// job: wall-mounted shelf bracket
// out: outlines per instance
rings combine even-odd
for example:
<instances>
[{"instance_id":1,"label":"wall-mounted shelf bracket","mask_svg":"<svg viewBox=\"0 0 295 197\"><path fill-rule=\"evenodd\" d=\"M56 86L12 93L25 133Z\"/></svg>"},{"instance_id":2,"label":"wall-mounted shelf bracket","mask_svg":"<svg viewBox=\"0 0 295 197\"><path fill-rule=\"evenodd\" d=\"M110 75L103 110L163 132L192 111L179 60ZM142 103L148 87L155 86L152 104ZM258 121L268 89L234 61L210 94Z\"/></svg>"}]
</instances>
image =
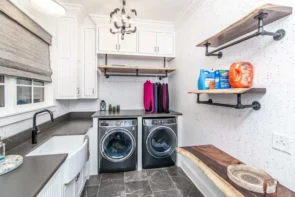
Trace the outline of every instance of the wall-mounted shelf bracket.
<instances>
[{"instance_id":1,"label":"wall-mounted shelf bracket","mask_svg":"<svg viewBox=\"0 0 295 197\"><path fill-rule=\"evenodd\" d=\"M139 70L137 68L136 70L136 74L131 75L129 74L109 74L107 73L107 69L104 69L104 75L107 79L111 76L122 77L158 77L160 81L161 80L164 78L167 78L168 76L168 71L165 71L165 75L143 75L139 74Z\"/></svg>"},{"instance_id":2,"label":"wall-mounted shelf bracket","mask_svg":"<svg viewBox=\"0 0 295 197\"><path fill-rule=\"evenodd\" d=\"M199 104L203 104L216 106L232 108L238 109L242 109L251 108L257 111L261 109L261 104L259 102L255 101L250 105L243 105L241 101L241 94L237 94L237 104L235 105L225 104L217 103L213 103L213 101L214 100L210 99L207 101L200 101L200 94L197 94L197 103Z\"/></svg>"},{"instance_id":3,"label":"wall-mounted shelf bracket","mask_svg":"<svg viewBox=\"0 0 295 197\"><path fill-rule=\"evenodd\" d=\"M281 29L275 32L271 32L264 30L264 19L268 17L268 13L264 13L262 12L254 17L254 19L258 20L258 23L257 32L251 34L242 38L225 45L210 52L209 51L209 46L212 45L208 42L205 44L204 45L206 48L205 56L215 56L219 58L219 59L223 57L223 53L221 52L220 51L248 40L258 36L272 36L275 41L278 41L284 38L286 33L285 30Z\"/></svg>"}]
</instances>

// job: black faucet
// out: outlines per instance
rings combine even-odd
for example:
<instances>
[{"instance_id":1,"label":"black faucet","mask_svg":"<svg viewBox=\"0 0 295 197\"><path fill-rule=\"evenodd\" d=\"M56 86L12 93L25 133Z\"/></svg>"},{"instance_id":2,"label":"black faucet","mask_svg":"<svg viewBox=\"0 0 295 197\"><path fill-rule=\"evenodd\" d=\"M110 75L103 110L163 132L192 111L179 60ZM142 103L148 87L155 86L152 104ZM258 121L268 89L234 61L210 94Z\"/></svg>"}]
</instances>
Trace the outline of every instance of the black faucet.
<instances>
[{"instance_id":1,"label":"black faucet","mask_svg":"<svg viewBox=\"0 0 295 197\"><path fill-rule=\"evenodd\" d=\"M33 117L33 123L32 138L32 144L37 144L37 135L38 131L39 131L37 126L36 125L36 119L37 115L42 113L47 112L50 114L51 120L53 123L54 121L53 112L49 110L45 109L41 111L35 113Z\"/></svg>"}]
</instances>

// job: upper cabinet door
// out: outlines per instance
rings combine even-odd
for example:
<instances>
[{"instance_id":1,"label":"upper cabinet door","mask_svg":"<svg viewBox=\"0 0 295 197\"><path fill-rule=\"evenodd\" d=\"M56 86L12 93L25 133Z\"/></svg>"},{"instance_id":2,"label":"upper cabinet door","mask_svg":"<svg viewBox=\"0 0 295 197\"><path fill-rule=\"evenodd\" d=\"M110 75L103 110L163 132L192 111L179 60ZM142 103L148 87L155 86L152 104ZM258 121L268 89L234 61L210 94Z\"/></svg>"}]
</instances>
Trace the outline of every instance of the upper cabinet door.
<instances>
[{"instance_id":1,"label":"upper cabinet door","mask_svg":"<svg viewBox=\"0 0 295 197\"><path fill-rule=\"evenodd\" d=\"M114 52L118 51L118 34L113 34L110 32L110 28L99 28L98 35L99 39L98 40L98 50L101 51L105 51Z\"/></svg>"},{"instance_id":2,"label":"upper cabinet door","mask_svg":"<svg viewBox=\"0 0 295 197\"><path fill-rule=\"evenodd\" d=\"M60 17L58 20L58 58L57 81L57 98L65 98L71 99L76 97L76 82L75 78L76 68L75 64L76 62L75 58L76 56L74 52L75 46L74 38L75 30L75 19L70 17Z\"/></svg>"},{"instance_id":3,"label":"upper cabinet door","mask_svg":"<svg viewBox=\"0 0 295 197\"><path fill-rule=\"evenodd\" d=\"M173 55L174 53L174 34L170 33L157 33L157 47L158 54L169 55Z\"/></svg>"},{"instance_id":4,"label":"upper cabinet door","mask_svg":"<svg viewBox=\"0 0 295 197\"><path fill-rule=\"evenodd\" d=\"M139 53L146 54L156 54L157 40L157 34L156 32L140 31L139 34Z\"/></svg>"},{"instance_id":5,"label":"upper cabinet door","mask_svg":"<svg viewBox=\"0 0 295 197\"><path fill-rule=\"evenodd\" d=\"M84 81L84 95L82 95L86 98L93 98L96 96L97 88L96 82L97 77L96 62L96 55L95 38L96 34L95 32L95 28L85 28L84 31Z\"/></svg>"},{"instance_id":6,"label":"upper cabinet door","mask_svg":"<svg viewBox=\"0 0 295 197\"><path fill-rule=\"evenodd\" d=\"M121 52L132 53L136 53L137 51L137 33L133 33L131 34L127 34L124 36L124 40L121 39L121 35L119 33L119 51Z\"/></svg>"}]
</instances>

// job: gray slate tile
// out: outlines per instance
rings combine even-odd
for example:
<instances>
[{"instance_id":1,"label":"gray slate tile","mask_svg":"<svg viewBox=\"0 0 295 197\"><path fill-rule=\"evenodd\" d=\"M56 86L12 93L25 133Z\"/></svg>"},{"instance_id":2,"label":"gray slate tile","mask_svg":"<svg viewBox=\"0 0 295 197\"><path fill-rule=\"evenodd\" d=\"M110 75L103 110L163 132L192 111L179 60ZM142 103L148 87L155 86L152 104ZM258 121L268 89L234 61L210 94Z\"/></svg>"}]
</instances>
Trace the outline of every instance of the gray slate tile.
<instances>
[{"instance_id":1,"label":"gray slate tile","mask_svg":"<svg viewBox=\"0 0 295 197\"><path fill-rule=\"evenodd\" d=\"M98 197L125 197L125 189L124 182L123 178L121 179L111 179L105 180L101 182L98 194Z\"/></svg>"},{"instance_id":2,"label":"gray slate tile","mask_svg":"<svg viewBox=\"0 0 295 197\"><path fill-rule=\"evenodd\" d=\"M124 173L104 173L106 174L102 174L101 181L102 182L112 180L120 180L124 181Z\"/></svg>"},{"instance_id":3,"label":"gray slate tile","mask_svg":"<svg viewBox=\"0 0 295 197\"><path fill-rule=\"evenodd\" d=\"M88 179L85 185L86 187L93 186L99 186L101 177L101 174L93 176L90 176L89 181Z\"/></svg>"},{"instance_id":4,"label":"gray slate tile","mask_svg":"<svg viewBox=\"0 0 295 197\"><path fill-rule=\"evenodd\" d=\"M155 169L151 170L147 170L147 172L149 183L153 192L156 191L164 191L171 190L175 189L175 187L168 173L165 169Z\"/></svg>"},{"instance_id":5,"label":"gray slate tile","mask_svg":"<svg viewBox=\"0 0 295 197\"><path fill-rule=\"evenodd\" d=\"M91 187L86 187L87 193L87 197L97 197L98 191L98 186L93 186Z\"/></svg>"},{"instance_id":6,"label":"gray slate tile","mask_svg":"<svg viewBox=\"0 0 295 197\"><path fill-rule=\"evenodd\" d=\"M147 174L145 170L141 171L137 171L125 172L124 175L124 181L127 182L131 182L138 181L147 180Z\"/></svg>"},{"instance_id":7,"label":"gray slate tile","mask_svg":"<svg viewBox=\"0 0 295 197\"><path fill-rule=\"evenodd\" d=\"M166 169L168 173L171 177L176 176L182 176L186 177L186 175L184 171L180 168L176 166L171 166L173 167L170 167Z\"/></svg>"},{"instance_id":8,"label":"gray slate tile","mask_svg":"<svg viewBox=\"0 0 295 197\"><path fill-rule=\"evenodd\" d=\"M168 190L170 191L166 191L154 192L154 197L182 197L180 193L178 192L180 191L174 190Z\"/></svg>"},{"instance_id":9,"label":"gray slate tile","mask_svg":"<svg viewBox=\"0 0 295 197\"><path fill-rule=\"evenodd\" d=\"M203 197L203 195L196 187L190 179L186 176L174 176L176 177L172 177L172 179L175 184L177 188L180 192L183 197Z\"/></svg>"},{"instance_id":10,"label":"gray slate tile","mask_svg":"<svg viewBox=\"0 0 295 197\"><path fill-rule=\"evenodd\" d=\"M136 182L131 182L125 183L125 187L126 197L148 197L152 195L152 192L148 181L138 181Z\"/></svg>"}]
</instances>

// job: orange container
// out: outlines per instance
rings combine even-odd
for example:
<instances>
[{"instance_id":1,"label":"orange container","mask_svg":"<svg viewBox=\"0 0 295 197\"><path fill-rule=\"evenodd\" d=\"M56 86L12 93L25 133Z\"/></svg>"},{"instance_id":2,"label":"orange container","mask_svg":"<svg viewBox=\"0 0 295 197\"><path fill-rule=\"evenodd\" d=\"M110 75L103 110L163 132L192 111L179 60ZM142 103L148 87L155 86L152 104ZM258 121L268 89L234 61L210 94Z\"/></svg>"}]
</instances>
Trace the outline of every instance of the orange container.
<instances>
[{"instance_id":1,"label":"orange container","mask_svg":"<svg viewBox=\"0 0 295 197\"><path fill-rule=\"evenodd\" d=\"M240 63L235 63L231 65L229 73L229 80L232 87L233 88L249 88L252 86L253 82L254 72L254 68L252 64L248 62L238 62Z\"/></svg>"}]
</instances>

